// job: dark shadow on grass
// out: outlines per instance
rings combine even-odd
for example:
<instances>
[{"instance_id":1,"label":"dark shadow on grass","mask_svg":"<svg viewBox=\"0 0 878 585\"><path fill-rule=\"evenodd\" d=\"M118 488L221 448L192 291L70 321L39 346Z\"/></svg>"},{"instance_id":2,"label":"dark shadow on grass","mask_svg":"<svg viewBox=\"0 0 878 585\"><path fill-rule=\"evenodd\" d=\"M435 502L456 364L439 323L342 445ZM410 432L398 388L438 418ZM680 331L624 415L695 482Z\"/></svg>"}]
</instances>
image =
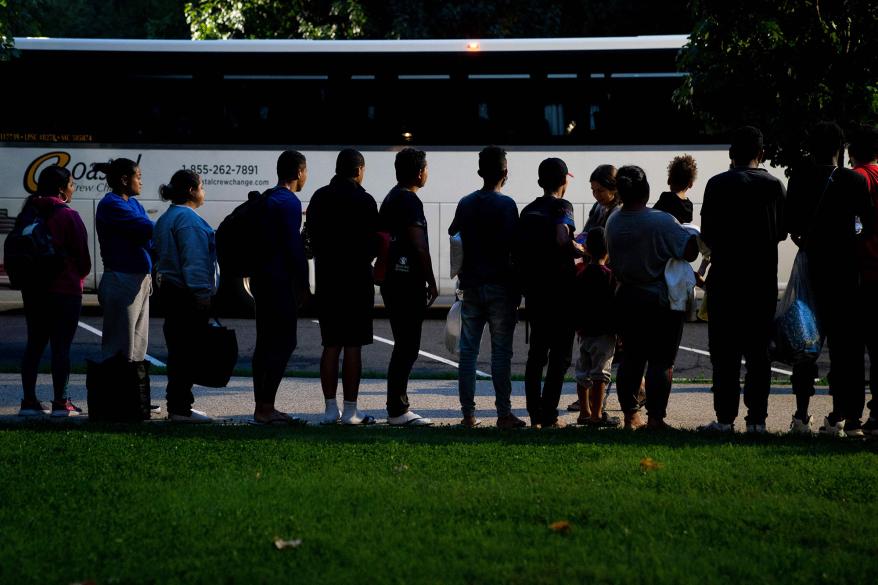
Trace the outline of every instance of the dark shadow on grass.
<instances>
[{"instance_id":1,"label":"dark shadow on grass","mask_svg":"<svg viewBox=\"0 0 878 585\"><path fill-rule=\"evenodd\" d=\"M11 424L0 421L0 432L13 431L51 434L74 432L117 435L126 434L169 441L195 439L206 441L305 441L313 443L338 443L361 444L398 443L445 446L455 444L563 445L582 444L602 446L632 446L682 448L713 446L763 447L769 452L776 453L780 450L790 454L855 454L865 452L878 453L878 438L841 440L818 436L806 437L779 435L753 437L742 434L731 436L701 433L687 430L658 432L641 431L633 432L616 429L593 430L576 427L557 430L534 430L502 431L492 427L481 429L466 429L462 427L398 428L381 425L370 427L265 427L231 424L189 426L157 421L143 424L120 424L42 421Z\"/></svg>"}]
</instances>

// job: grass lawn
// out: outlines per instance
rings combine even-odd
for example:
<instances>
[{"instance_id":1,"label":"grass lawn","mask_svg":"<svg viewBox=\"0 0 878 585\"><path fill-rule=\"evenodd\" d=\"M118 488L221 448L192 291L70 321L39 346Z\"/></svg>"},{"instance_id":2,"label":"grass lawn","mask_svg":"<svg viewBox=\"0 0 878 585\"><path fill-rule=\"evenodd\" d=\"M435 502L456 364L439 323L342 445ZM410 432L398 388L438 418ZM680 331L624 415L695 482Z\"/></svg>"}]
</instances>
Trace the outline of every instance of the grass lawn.
<instances>
[{"instance_id":1,"label":"grass lawn","mask_svg":"<svg viewBox=\"0 0 878 585\"><path fill-rule=\"evenodd\" d=\"M878 569L878 443L786 438L707 437L681 432L655 435L578 430L502 433L495 430L356 428L275 429L233 426L202 427L18 424L0 427L0 583L483 583L876 583ZM278 551L274 539L301 540L301 545Z\"/></svg>"}]
</instances>

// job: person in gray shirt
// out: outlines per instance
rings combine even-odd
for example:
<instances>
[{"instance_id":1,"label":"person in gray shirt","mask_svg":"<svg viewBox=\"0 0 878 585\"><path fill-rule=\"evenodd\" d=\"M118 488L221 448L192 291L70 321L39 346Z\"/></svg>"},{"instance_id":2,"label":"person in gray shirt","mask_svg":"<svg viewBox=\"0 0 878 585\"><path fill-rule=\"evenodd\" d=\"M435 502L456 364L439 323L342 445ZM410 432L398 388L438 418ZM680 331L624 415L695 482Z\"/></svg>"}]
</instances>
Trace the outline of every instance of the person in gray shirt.
<instances>
[{"instance_id":1,"label":"person in gray shirt","mask_svg":"<svg viewBox=\"0 0 878 585\"><path fill-rule=\"evenodd\" d=\"M626 166L619 169L616 177L622 209L609 218L606 229L610 263L619 285L616 295L618 327L624 350L617 376L617 390L626 428L634 430L645 425L659 431L668 427L664 421L671 385L672 372L682 333L684 312L670 310L664 271L669 259L696 260L698 253L697 239L669 214L646 207L649 197L649 185L644 171L638 166ZM645 369L647 424L642 420L637 396Z\"/></svg>"}]
</instances>

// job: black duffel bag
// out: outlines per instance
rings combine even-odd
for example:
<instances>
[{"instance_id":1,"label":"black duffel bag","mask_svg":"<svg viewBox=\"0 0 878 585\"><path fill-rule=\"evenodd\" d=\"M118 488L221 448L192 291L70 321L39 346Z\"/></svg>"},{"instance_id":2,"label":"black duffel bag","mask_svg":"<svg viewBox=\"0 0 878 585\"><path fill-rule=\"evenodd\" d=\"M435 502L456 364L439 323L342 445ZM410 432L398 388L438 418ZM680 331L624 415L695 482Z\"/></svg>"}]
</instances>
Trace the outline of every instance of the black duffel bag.
<instances>
[{"instance_id":1,"label":"black duffel bag","mask_svg":"<svg viewBox=\"0 0 878 585\"><path fill-rule=\"evenodd\" d=\"M215 318L213 323L208 323L202 330L193 348L191 371L194 383L205 387L220 388L227 386L236 365L238 357L238 345L235 331L224 326Z\"/></svg>"},{"instance_id":2,"label":"black duffel bag","mask_svg":"<svg viewBox=\"0 0 878 585\"><path fill-rule=\"evenodd\" d=\"M110 422L136 422L149 419L151 400L150 394L149 363L145 361L130 362L120 354L102 362L87 361L87 376L86 380L89 421Z\"/></svg>"}]
</instances>

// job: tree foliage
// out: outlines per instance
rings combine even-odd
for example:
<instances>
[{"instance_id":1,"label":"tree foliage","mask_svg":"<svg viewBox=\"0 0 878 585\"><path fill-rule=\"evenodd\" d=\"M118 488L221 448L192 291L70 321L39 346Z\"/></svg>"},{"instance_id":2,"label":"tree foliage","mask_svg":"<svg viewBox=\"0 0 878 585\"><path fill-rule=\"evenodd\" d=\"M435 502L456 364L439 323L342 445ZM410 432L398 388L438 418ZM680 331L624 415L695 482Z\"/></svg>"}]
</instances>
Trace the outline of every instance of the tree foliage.
<instances>
[{"instance_id":1,"label":"tree foliage","mask_svg":"<svg viewBox=\"0 0 878 585\"><path fill-rule=\"evenodd\" d=\"M313 38L317 39L368 38L374 39L465 38L600 36L685 33L691 29L692 20L686 8L686 0L671 0L659 3L652 0L562 0L555 2L540 0L323 0L201 0L186 3L186 15L194 38Z\"/></svg>"},{"instance_id":2,"label":"tree foliage","mask_svg":"<svg viewBox=\"0 0 878 585\"><path fill-rule=\"evenodd\" d=\"M0 18L0 26L6 25L10 37L38 36L78 38L189 38L189 32L183 10L185 2L180 0L1 0L0 11L4 16Z\"/></svg>"},{"instance_id":3,"label":"tree foliage","mask_svg":"<svg viewBox=\"0 0 878 585\"><path fill-rule=\"evenodd\" d=\"M762 128L768 142L767 154L774 165L793 166L804 158L807 129L820 120L833 120L847 128L875 120L878 115L878 6L873 0L777 0L773 2L748 2L746 8L723 0L692 0L696 23L689 42L681 53L678 65L690 74L675 96L679 104L691 110L703 122L707 133L722 134L742 125L751 124Z\"/></svg>"}]
</instances>

